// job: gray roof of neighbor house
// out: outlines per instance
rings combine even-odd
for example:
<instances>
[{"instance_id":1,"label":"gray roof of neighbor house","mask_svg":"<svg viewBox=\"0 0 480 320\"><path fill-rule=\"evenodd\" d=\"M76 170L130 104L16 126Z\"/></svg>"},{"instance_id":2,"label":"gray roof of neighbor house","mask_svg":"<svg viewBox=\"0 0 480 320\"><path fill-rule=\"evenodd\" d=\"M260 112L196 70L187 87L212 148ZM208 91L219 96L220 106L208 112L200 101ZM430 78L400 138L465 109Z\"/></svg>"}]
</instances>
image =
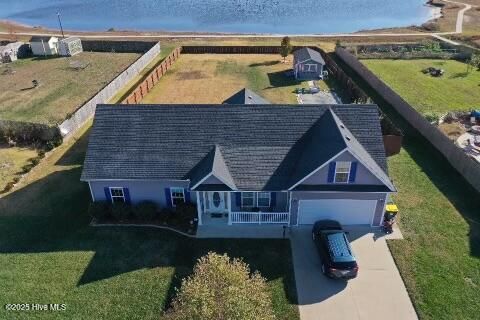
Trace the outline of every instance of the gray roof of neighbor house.
<instances>
[{"instance_id":1,"label":"gray roof of neighbor house","mask_svg":"<svg viewBox=\"0 0 480 320\"><path fill-rule=\"evenodd\" d=\"M85 181L115 179L165 179L190 180L192 187L210 174L225 184L230 190L263 190L267 191L286 190L344 149L351 152L385 184L388 190L395 191L394 187L387 175L387 166L380 125L378 107L374 105L230 105L98 105L96 112L81 179ZM198 190L206 187L201 184Z\"/></svg>"},{"instance_id":2,"label":"gray roof of neighbor house","mask_svg":"<svg viewBox=\"0 0 480 320\"><path fill-rule=\"evenodd\" d=\"M30 42L41 42L43 39L43 42L47 42L51 40L50 39L54 36L32 36L29 41Z\"/></svg>"},{"instance_id":3,"label":"gray roof of neighbor house","mask_svg":"<svg viewBox=\"0 0 480 320\"><path fill-rule=\"evenodd\" d=\"M224 101L222 102L225 104L243 104L241 105L250 104L270 104L270 102L257 94L254 92L246 88L244 88L239 91Z\"/></svg>"},{"instance_id":4,"label":"gray roof of neighbor house","mask_svg":"<svg viewBox=\"0 0 480 320\"><path fill-rule=\"evenodd\" d=\"M293 52L294 58L297 63L300 62L309 61L307 60L312 60L318 63L325 65L325 61L320 53L314 50L307 47L296 50L296 51Z\"/></svg>"}]
</instances>

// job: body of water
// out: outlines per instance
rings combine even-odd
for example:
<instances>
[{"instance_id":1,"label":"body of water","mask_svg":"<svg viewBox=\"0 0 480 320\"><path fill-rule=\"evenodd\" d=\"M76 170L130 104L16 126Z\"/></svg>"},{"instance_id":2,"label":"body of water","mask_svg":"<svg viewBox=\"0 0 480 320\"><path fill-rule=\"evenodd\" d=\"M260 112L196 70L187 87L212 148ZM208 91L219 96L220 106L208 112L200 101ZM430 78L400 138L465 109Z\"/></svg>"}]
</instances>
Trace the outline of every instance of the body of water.
<instances>
[{"instance_id":1,"label":"body of water","mask_svg":"<svg viewBox=\"0 0 480 320\"><path fill-rule=\"evenodd\" d=\"M104 31L112 27L117 30L176 31L216 32L263 33L297 34L350 32L368 29L419 25L431 18L433 10L424 5L425 0L305 0L301 1L291 0L20 0L0 0L0 19L8 19L35 26L58 28L57 12L61 13L64 30Z\"/></svg>"}]
</instances>

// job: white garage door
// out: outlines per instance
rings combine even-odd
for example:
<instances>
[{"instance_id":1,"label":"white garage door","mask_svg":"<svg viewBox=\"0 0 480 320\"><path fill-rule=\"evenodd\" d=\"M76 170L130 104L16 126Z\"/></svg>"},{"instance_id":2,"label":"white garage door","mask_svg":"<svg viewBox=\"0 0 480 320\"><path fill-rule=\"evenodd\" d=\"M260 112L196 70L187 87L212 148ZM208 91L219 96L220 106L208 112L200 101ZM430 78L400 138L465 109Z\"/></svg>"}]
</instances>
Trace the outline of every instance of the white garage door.
<instances>
[{"instance_id":1,"label":"white garage door","mask_svg":"<svg viewBox=\"0 0 480 320\"><path fill-rule=\"evenodd\" d=\"M376 200L361 200L339 199L332 199L328 200L300 200L299 203L298 218L299 224L312 224L321 219L332 219L338 221L343 225L355 225L359 224L370 225L374 215L377 202Z\"/></svg>"}]
</instances>

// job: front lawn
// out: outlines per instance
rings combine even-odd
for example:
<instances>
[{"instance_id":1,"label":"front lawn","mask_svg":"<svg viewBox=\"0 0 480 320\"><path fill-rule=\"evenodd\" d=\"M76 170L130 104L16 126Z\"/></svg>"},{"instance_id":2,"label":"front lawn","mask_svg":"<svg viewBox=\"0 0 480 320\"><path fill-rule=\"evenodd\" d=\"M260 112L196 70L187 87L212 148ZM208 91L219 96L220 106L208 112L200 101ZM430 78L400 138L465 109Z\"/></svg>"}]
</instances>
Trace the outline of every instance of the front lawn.
<instances>
[{"instance_id":1,"label":"front lawn","mask_svg":"<svg viewBox=\"0 0 480 320\"><path fill-rule=\"evenodd\" d=\"M40 164L19 188L0 199L0 289L1 319L49 318L84 319L158 319L174 294L174 288L179 285L180 279L190 273L197 258L209 251L225 252L234 257L241 257L267 279L272 296L275 314L280 319L298 319L298 309L296 305L296 293L289 241L283 240L250 240L190 239L171 232L140 228L136 229L88 227L90 220L86 212L90 200L88 186L79 181L87 141L86 134L69 149L75 140L66 142ZM66 311L50 312L7 312L3 306L8 303L66 303Z\"/></svg>"},{"instance_id":2,"label":"front lawn","mask_svg":"<svg viewBox=\"0 0 480 320\"><path fill-rule=\"evenodd\" d=\"M467 73L467 64L452 60L434 60L428 59L408 60L366 59L361 61L373 72L415 108L420 114L431 113L444 113L448 111L469 110L480 107L480 71L474 70ZM433 67L445 70L445 74L441 77L434 77L422 73L422 70L429 67Z\"/></svg>"}]
</instances>

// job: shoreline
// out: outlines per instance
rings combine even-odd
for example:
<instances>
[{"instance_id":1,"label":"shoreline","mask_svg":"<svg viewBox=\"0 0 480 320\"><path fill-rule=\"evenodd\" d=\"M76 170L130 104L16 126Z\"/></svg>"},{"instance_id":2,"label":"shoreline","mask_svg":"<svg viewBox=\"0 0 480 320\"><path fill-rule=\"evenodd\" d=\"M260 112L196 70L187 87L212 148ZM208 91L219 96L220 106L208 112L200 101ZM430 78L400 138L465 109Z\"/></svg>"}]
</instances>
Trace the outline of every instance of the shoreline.
<instances>
[{"instance_id":1,"label":"shoreline","mask_svg":"<svg viewBox=\"0 0 480 320\"><path fill-rule=\"evenodd\" d=\"M262 37L275 36L279 36L284 34L266 33L218 32L177 31L155 30L115 30L110 31L106 30L94 30L90 31L84 30L64 29L64 33L75 36L123 36L146 36L151 37L168 35L177 36L184 36L189 35L193 37L198 36L245 36L257 36ZM443 17L442 7L430 0L423 4L430 9L431 13L428 19L420 25L416 25L368 29L362 29L351 32L335 32L326 34L316 33L301 35L291 34L286 36L311 36L320 37L328 35L350 35L354 36L357 34L373 34L387 31L395 33L398 32L415 32L421 35L430 31L421 26L433 23L438 19ZM59 34L61 30L40 26L33 26L13 20L5 19L0 19L0 31L5 28L7 29L11 28L13 34L24 32L35 32L49 34Z\"/></svg>"}]
</instances>

